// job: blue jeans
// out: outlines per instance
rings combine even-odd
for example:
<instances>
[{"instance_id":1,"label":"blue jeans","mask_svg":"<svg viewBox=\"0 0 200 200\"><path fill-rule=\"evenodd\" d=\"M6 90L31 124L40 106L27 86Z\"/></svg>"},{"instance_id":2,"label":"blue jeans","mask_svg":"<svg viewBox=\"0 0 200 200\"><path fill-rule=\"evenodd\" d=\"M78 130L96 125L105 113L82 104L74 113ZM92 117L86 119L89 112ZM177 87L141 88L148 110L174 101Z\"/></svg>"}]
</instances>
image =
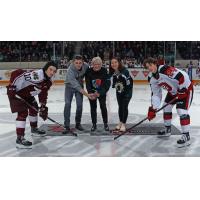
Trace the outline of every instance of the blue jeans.
<instances>
[{"instance_id":1,"label":"blue jeans","mask_svg":"<svg viewBox=\"0 0 200 200\"><path fill-rule=\"evenodd\" d=\"M74 95L75 95L76 101L76 113L75 120L76 124L80 124L81 122L83 106L83 95L79 92L71 87L65 86L65 100L64 117L64 125L67 127L71 126L70 125L71 106L72 100Z\"/></svg>"}]
</instances>

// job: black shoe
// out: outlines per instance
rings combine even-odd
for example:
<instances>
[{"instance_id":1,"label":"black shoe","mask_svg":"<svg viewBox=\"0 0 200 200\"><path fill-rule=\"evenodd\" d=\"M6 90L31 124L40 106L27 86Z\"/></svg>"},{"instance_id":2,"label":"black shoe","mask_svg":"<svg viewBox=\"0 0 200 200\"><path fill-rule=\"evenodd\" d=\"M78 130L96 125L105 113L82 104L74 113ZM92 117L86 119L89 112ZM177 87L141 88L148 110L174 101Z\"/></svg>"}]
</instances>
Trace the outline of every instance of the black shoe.
<instances>
[{"instance_id":1,"label":"black shoe","mask_svg":"<svg viewBox=\"0 0 200 200\"><path fill-rule=\"evenodd\" d=\"M187 133L183 133L181 137L177 142L177 144L179 148L187 146L191 145L190 144L190 136L188 131Z\"/></svg>"},{"instance_id":2,"label":"black shoe","mask_svg":"<svg viewBox=\"0 0 200 200\"><path fill-rule=\"evenodd\" d=\"M96 124L93 124L92 128L91 129L92 132L96 131L97 127Z\"/></svg>"},{"instance_id":3,"label":"black shoe","mask_svg":"<svg viewBox=\"0 0 200 200\"><path fill-rule=\"evenodd\" d=\"M84 130L82 126L80 125L82 124L76 124L75 128L80 131L83 131Z\"/></svg>"},{"instance_id":4,"label":"black shoe","mask_svg":"<svg viewBox=\"0 0 200 200\"><path fill-rule=\"evenodd\" d=\"M41 137L43 137L47 135L46 132L46 131L38 129L37 127L31 127L31 130L32 136Z\"/></svg>"},{"instance_id":5,"label":"black shoe","mask_svg":"<svg viewBox=\"0 0 200 200\"><path fill-rule=\"evenodd\" d=\"M22 136L23 137L17 137L16 144L16 148L23 149L31 149L32 147L32 142L31 142L27 140Z\"/></svg>"},{"instance_id":6,"label":"black shoe","mask_svg":"<svg viewBox=\"0 0 200 200\"><path fill-rule=\"evenodd\" d=\"M167 137L171 136L171 126L166 126L166 127L158 132L158 137Z\"/></svg>"},{"instance_id":7,"label":"black shoe","mask_svg":"<svg viewBox=\"0 0 200 200\"><path fill-rule=\"evenodd\" d=\"M107 123L104 124L104 129L105 131L109 131L109 127Z\"/></svg>"},{"instance_id":8,"label":"black shoe","mask_svg":"<svg viewBox=\"0 0 200 200\"><path fill-rule=\"evenodd\" d=\"M65 130L61 133L64 134L70 134L71 132L70 127L69 126L65 126Z\"/></svg>"}]
</instances>

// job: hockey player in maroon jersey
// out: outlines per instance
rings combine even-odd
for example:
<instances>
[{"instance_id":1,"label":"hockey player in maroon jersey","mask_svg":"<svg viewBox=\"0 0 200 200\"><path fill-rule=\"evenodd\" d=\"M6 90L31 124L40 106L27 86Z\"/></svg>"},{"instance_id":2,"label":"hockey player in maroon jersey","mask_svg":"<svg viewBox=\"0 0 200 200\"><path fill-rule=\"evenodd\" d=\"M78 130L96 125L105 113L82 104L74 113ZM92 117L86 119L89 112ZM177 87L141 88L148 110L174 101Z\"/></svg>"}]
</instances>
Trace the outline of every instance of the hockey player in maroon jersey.
<instances>
[{"instance_id":1,"label":"hockey player in maroon jersey","mask_svg":"<svg viewBox=\"0 0 200 200\"><path fill-rule=\"evenodd\" d=\"M10 83L7 87L7 93L10 103L12 113L17 113L16 124L16 132L17 136L16 145L17 148L32 148L32 143L24 138L25 132L26 118L29 117L30 124L31 128L31 132L33 136L44 136L46 135L45 131L37 129L38 116L38 112L40 117L44 120L46 120L48 115L48 108L46 105L47 101L48 91L53 83L51 79L57 71L57 65L53 61L49 61L51 62L46 63L42 69L30 71L26 71L21 69L16 70L11 73ZM29 107L16 96L20 97L38 110L37 112ZM40 105L38 108L38 104L34 96L38 95Z\"/></svg>"},{"instance_id":2,"label":"hockey player in maroon jersey","mask_svg":"<svg viewBox=\"0 0 200 200\"><path fill-rule=\"evenodd\" d=\"M157 59L149 58L144 61L144 66L149 69L150 73L149 78L149 82L151 87L152 93L151 102L153 104L149 108L148 115L148 119L151 120L156 117L156 111L160 106L162 98L162 88L167 90L168 92L165 98L164 104L169 103L172 99L176 98L174 103L170 104L164 108L163 118L164 118L165 129L158 132L158 137L168 137L171 135L171 131L172 109L175 104L176 106L177 112L180 118L180 123L182 132L182 136L177 142L178 147L181 147L190 145L190 136L189 132L190 126L190 116L188 112L190 106L192 101L193 95L193 86L191 82L187 73L177 68L170 66L166 65L162 65L158 66L157 63Z\"/></svg>"}]
</instances>

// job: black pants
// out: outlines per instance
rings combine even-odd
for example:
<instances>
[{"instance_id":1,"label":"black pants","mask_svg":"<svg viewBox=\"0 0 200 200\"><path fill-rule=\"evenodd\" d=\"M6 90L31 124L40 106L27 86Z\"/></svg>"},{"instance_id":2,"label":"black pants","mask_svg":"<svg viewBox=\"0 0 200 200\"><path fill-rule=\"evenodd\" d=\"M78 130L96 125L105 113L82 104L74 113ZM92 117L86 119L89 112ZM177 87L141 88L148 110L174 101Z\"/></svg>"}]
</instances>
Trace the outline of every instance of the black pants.
<instances>
[{"instance_id":1,"label":"black pants","mask_svg":"<svg viewBox=\"0 0 200 200\"><path fill-rule=\"evenodd\" d=\"M102 116L103 120L104 123L108 123L107 109L106 104L106 94L105 96L101 96L98 98L100 106ZM91 115L92 123L95 124L97 123L97 99L95 100L90 100Z\"/></svg>"},{"instance_id":2,"label":"black pants","mask_svg":"<svg viewBox=\"0 0 200 200\"><path fill-rule=\"evenodd\" d=\"M126 123L128 116L128 106L131 98L129 97L125 97L117 94L117 100L119 108L118 109L118 113L120 122L125 123Z\"/></svg>"}]
</instances>

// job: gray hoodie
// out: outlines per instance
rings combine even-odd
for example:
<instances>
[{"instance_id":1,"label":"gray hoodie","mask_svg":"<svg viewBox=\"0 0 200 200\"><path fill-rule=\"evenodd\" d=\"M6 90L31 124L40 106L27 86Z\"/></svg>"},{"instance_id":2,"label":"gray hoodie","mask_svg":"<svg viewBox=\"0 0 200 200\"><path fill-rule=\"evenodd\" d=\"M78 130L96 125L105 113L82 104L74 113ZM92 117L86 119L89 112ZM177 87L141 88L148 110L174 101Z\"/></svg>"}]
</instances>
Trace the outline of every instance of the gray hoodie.
<instances>
[{"instance_id":1,"label":"gray hoodie","mask_svg":"<svg viewBox=\"0 0 200 200\"><path fill-rule=\"evenodd\" d=\"M89 65L88 64L84 62L80 71L76 69L73 63L71 64L70 65L68 69L66 74L65 85L66 87L70 87L75 89L80 92L81 89L83 89L83 81L86 71L89 67Z\"/></svg>"}]
</instances>

